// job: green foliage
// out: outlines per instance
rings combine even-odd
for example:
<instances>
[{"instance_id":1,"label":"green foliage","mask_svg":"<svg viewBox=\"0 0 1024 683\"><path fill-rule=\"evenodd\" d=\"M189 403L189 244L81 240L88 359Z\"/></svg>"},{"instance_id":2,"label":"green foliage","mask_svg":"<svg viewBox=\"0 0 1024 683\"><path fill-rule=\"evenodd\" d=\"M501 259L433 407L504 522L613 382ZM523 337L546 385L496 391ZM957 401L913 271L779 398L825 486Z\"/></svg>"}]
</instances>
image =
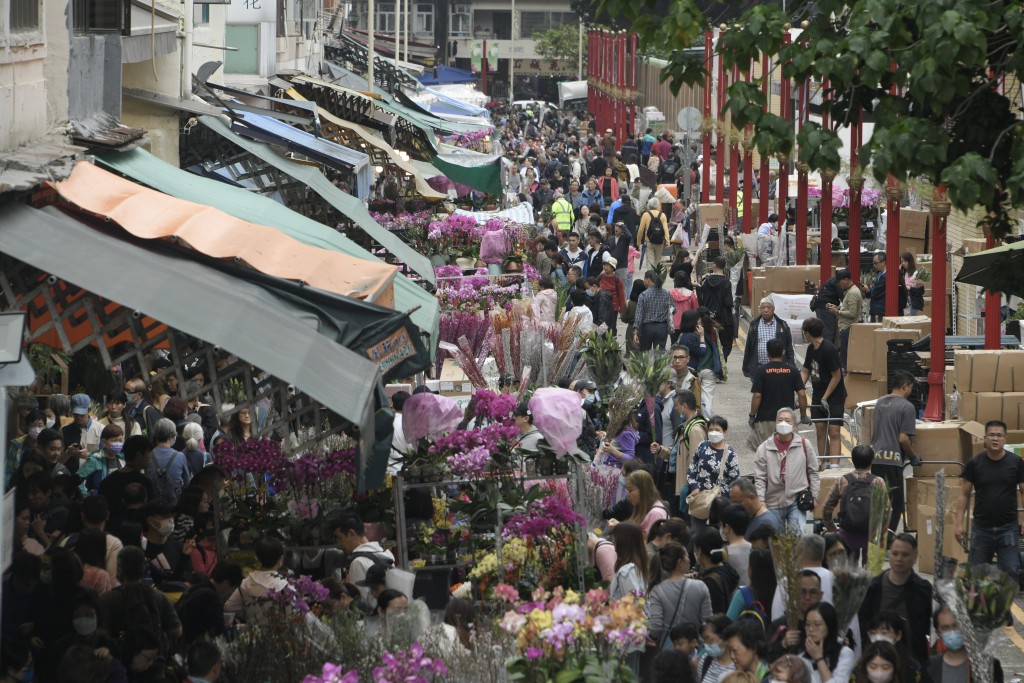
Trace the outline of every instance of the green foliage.
<instances>
[{"instance_id":1,"label":"green foliage","mask_svg":"<svg viewBox=\"0 0 1024 683\"><path fill-rule=\"evenodd\" d=\"M606 395L618 378L622 368L622 350L615 336L609 333L602 335L595 331L586 335L582 351L589 371L602 396Z\"/></svg>"},{"instance_id":2,"label":"green foliage","mask_svg":"<svg viewBox=\"0 0 1024 683\"><path fill-rule=\"evenodd\" d=\"M34 343L28 346L28 359L37 376L43 379L46 384L58 383L60 375L67 374L71 358L70 354L58 350L46 344L40 343ZM62 361L63 365L57 362L57 357Z\"/></svg>"},{"instance_id":3,"label":"green foliage","mask_svg":"<svg viewBox=\"0 0 1024 683\"><path fill-rule=\"evenodd\" d=\"M754 126L754 143L762 154L790 156L797 142L799 159L815 170L840 170L838 128L852 123L863 110L874 114L874 135L862 149L861 164L880 182L890 174L903 181L920 176L933 184L946 183L953 207L965 211L981 204L986 210L985 228L999 239L1012 230L1008 209L1024 206L1024 121L1012 85L1024 79L1024 13L1017 1L946 0L908 3L897 0L817 0L792 0L787 15L776 4L762 3L751 8L723 34L717 48L728 69L737 64L742 70L763 54L776 55L787 79L829 81L824 107L834 125L829 129L806 125L798 140L793 126L776 116L759 111L763 98L757 83L733 85L729 91L728 107L734 127ZM599 15L617 17L639 35L642 50L663 51L694 44L716 19L703 15L696 0L677 0L666 6L658 0L594 0ZM676 51L661 75L675 93L684 85L701 84L706 73L701 55ZM804 32L790 44L783 44L784 24L797 22L807 16ZM1006 77L1006 95L999 88Z\"/></svg>"},{"instance_id":4,"label":"green foliage","mask_svg":"<svg viewBox=\"0 0 1024 683\"><path fill-rule=\"evenodd\" d=\"M626 367L628 375L644 387L646 394L650 396L656 396L659 392L662 384L669 380L670 372L669 364L671 359L670 354L657 352L652 350L647 352L633 354L626 359Z\"/></svg>"},{"instance_id":5,"label":"green foliage","mask_svg":"<svg viewBox=\"0 0 1024 683\"><path fill-rule=\"evenodd\" d=\"M550 29L534 35L535 41L535 50L539 56L550 59L563 59L577 61L579 57L579 41L580 35L579 24L573 23Z\"/></svg>"}]
</instances>

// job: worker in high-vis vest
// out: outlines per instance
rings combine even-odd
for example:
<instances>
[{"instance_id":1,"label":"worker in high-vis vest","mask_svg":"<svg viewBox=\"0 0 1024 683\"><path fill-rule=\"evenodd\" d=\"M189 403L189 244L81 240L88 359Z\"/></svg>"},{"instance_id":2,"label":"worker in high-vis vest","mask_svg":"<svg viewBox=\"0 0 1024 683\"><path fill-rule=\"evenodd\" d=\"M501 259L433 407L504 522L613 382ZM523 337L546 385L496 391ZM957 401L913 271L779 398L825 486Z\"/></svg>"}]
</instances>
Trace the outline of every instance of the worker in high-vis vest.
<instances>
[{"instance_id":1,"label":"worker in high-vis vest","mask_svg":"<svg viewBox=\"0 0 1024 683\"><path fill-rule=\"evenodd\" d=\"M561 189L555 191L554 196L554 200L551 206L551 215L557 226L558 232L558 238L561 243L566 239L572 227L573 221L573 209L571 203L564 197Z\"/></svg>"}]
</instances>

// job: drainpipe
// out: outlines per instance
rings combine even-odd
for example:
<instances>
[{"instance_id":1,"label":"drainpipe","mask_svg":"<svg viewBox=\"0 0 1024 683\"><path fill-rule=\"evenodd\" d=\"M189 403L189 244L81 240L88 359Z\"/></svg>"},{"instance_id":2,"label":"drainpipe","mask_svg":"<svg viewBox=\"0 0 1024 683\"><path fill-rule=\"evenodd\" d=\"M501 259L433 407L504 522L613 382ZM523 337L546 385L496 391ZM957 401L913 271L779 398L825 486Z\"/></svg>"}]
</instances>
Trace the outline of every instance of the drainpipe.
<instances>
[{"instance_id":1,"label":"drainpipe","mask_svg":"<svg viewBox=\"0 0 1024 683\"><path fill-rule=\"evenodd\" d=\"M180 61L181 65L180 98L187 101L192 99L192 87L191 83L192 73L192 59L194 24L194 0L183 0L183 20L184 34Z\"/></svg>"}]
</instances>

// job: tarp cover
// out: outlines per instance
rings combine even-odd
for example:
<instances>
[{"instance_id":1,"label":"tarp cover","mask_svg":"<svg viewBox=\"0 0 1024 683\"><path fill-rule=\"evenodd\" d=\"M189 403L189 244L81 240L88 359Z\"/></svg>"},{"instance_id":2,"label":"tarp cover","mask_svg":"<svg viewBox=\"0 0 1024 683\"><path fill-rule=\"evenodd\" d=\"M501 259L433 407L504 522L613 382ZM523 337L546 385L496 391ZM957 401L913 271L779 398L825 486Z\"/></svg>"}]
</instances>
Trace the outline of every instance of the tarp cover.
<instances>
[{"instance_id":1,"label":"tarp cover","mask_svg":"<svg viewBox=\"0 0 1024 683\"><path fill-rule=\"evenodd\" d=\"M364 199L368 196L373 179L373 169L367 154L313 135L272 117L244 112L241 120L232 121L231 130L248 138L280 146L331 167L351 172L355 178L354 189L357 198Z\"/></svg>"},{"instance_id":2,"label":"tarp cover","mask_svg":"<svg viewBox=\"0 0 1024 683\"><path fill-rule=\"evenodd\" d=\"M381 341L395 348L394 334L409 331L408 359L392 366L390 373L408 373L410 366L424 367L425 352L415 350L416 336L405 316L380 307L311 290L158 242L139 242L122 232L110 232L88 226L52 207L39 210L12 204L0 207L0 252L131 309L141 311L183 332L222 347L290 383L341 416L360 426L362 466L360 473L370 487L382 479L387 457L369 459L374 450L374 418L382 366L371 360L366 349L379 349Z\"/></svg>"},{"instance_id":3,"label":"tarp cover","mask_svg":"<svg viewBox=\"0 0 1024 683\"><path fill-rule=\"evenodd\" d=\"M443 65L439 65L428 69L418 76L418 80L425 85L432 85L458 83L475 83L477 79L471 72L453 67Z\"/></svg>"},{"instance_id":4,"label":"tarp cover","mask_svg":"<svg viewBox=\"0 0 1024 683\"><path fill-rule=\"evenodd\" d=\"M230 139L236 144L286 174L303 182L365 232L370 237L383 246L412 270L432 284L436 283L436 275L428 259L374 220L362 202L337 188L315 168L294 162L282 157L265 144L241 138L230 131L219 118L202 116L200 122L215 132Z\"/></svg>"},{"instance_id":5,"label":"tarp cover","mask_svg":"<svg viewBox=\"0 0 1024 683\"><path fill-rule=\"evenodd\" d=\"M343 296L367 300L393 308L396 267L304 244L276 229L238 219L212 207L177 198L149 188L104 170L85 161L79 161L68 180L53 184L62 198L88 212L109 219L138 238L173 240L181 245L217 259L236 259L266 274L310 285Z\"/></svg>"},{"instance_id":6,"label":"tarp cover","mask_svg":"<svg viewBox=\"0 0 1024 683\"><path fill-rule=\"evenodd\" d=\"M161 192L199 203L214 206L235 217L276 228L306 244L326 249L331 249L369 260L380 260L335 230L292 211L271 199L178 169L141 149L120 153L114 152L97 155L97 162ZM409 311L413 322L424 332L437 339L439 309L436 298L405 276L398 275L395 280L395 308L400 311Z\"/></svg>"}]
</instances>

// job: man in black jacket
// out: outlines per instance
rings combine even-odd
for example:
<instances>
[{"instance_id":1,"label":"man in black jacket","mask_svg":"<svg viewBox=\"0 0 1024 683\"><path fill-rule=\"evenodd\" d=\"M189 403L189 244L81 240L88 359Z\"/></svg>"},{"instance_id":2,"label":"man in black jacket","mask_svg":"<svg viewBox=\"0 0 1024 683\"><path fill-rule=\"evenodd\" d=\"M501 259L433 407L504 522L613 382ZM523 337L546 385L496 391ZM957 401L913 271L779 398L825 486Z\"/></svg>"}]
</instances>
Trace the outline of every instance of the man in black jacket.
<instances>
[{"instance_id":1,"label":"man in black jacket","mask_svg":"<svg viewBox=\"0 0 1024 683\"><path fill-rule=\"evenodd\" d=\"M822 285L817 294L814 310L815 315L821 319L824 327L823 339L837 345L837 315L828 310L828 304L840 306L842 302L845 292L839 284L837 279L834 275Z\"/></svg>"},{"instance_id":2,"label":"man in black jacket","mask_svg":"<svg viewBox=\"0 0 1024 683\"><path fill-rule=\"evenodd\" d=\"M883 611L894 611L906 619L909 633L908 645L915 662L927 662L929 654L929 637L931 629L932 585L913 571L917 558L917 540L912 534L902 533L895 537L890 549L890 568L872 581L859 611L862 642L866 642L867 634L866 629L873 615Z\"/></svg>"},{"instance_id":3,"label":"man in black jacket","mask_svg":"<svg viewBox=\"0 0 1024 683\"><path fill-rule=\"evenodd\" d=\"M784 361L789 365L794 365L794 351L791 331L787 323L776 315L774 302L771 297L764 297L759 304L760 317L750 323L747 340L744 345L744 352L742 368L743 375L749 378L753 376L757 369L766 365L771 360L767 348L767 343L772 339L777 339L784 345Z\"/></svg>"},{"instance_id":4,"label":"man in black jacket","mask_svg":"<svg viewBox=\"0 0 1024 683\"><path fill-rule=\"evenodd\" d=\"M705 278L700 290L700 303L709 310L717 322L724 327L719 334L725 361L727 360L732 350L735 334L735 326L733 314L734 299L732 281L726 272L726 260L724 256L719 256L714 259L713 266L713 272Z\"/></svg>"}]
</instances>

